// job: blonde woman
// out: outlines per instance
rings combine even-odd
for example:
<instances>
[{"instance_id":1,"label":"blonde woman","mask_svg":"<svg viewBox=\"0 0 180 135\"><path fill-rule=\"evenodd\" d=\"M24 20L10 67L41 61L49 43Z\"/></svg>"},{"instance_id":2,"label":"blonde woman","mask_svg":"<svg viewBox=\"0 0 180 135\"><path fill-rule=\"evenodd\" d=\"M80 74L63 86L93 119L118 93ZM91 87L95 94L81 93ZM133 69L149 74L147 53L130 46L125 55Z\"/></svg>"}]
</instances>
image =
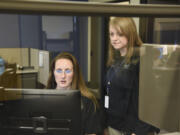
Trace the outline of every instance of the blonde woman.
<instances>
[{"instance_id":1,"label":"blonde woman","mask_svg":"<svg viewBox=\"0 0 180 135\"><path fill-rule=\"evenodd\" d=\"M150 133L159 132L159 129L153 126L143 122L139 120L138 113L138 107L139 85L139 61L140 63L139 49L142 44L142 42L137 32L135 24L132 18L120 17L111 17L109 24L109 37L110 41L109 48L108 60L107 64L108 68L106 79L106 87L105 106L107 114L107 123L109 135L147 135Z\"/></svg>"}]
</instances>

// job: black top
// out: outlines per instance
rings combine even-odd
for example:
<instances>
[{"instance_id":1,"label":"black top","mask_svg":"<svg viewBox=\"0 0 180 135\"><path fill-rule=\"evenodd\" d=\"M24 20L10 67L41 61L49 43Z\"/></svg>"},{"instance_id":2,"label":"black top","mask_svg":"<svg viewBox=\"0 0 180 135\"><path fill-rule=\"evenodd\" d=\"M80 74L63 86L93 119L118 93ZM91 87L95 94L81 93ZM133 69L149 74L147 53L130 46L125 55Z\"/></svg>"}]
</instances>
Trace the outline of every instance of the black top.
<instances>
[{"instance_id":1,"label":"black top","mask_svg":"<svg viewBox=\"0 0 180 135\"><path fill-rule=\"evenodd\" d=\"M100 112L99 108L96 107L96 111L95 109L93 101L88 98L84 96L81 96L81 123L82 135L89 134L98 134L102 132L102 128L100 122Z\"/></svg>"},{"instance_id":2,"label":"black top","mask_svg":"<svg viewBox=\"0 0 180 135\"><path fill-rule=\"evenodd\" d=\"M89 134L96 134L100 133L101 129L100 131L100 125L99 112L98 107L95 111L94 105L92 101L93 100L91 100L86 97L82 96L82 133L83 131L82 135Z\"/></svg>"},{"instance_id":3,"label":"black top","mask_svg":"<svg viewBox=\"0 0 180 135\"><path fill-rule=\"evenodd\" d=\"M137 57L132 57L131 62L128 64L125 63L125 59L122 57L117 61L108 69L106 79L106 91L109 96L109 108L106 110L108 118L107 119L107 124L113 128L129 134L134 133L137 135L145 135L149 132L159 132L159 129L140 120L139 121L138 112L138 106L139 86L139 66L140 58L136 56Z\"/></svg>"}]
</instances>

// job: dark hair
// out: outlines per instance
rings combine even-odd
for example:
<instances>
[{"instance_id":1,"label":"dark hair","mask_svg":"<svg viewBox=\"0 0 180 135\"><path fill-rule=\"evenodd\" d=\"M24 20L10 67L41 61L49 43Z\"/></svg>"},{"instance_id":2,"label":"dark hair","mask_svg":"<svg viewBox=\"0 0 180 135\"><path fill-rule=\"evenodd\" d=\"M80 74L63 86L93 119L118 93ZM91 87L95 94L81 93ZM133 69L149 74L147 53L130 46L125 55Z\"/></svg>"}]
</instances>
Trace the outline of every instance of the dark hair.
<instances>
[{"instance_id":1,"label":"dark hair","mask_svg":"<svg viewBox=\"0 0 180 135\"><path fill-rule=\"evenodd\" d=\"M70 88L80 90L81 94L86 97L92 100L94 104L95 108L95 110L98 105L98 103L95 96L89 91L85 84L85 80L84 82L81 71L78 63L76 59L72 54L66 52L62 52L64 53L61 53L54 58L51 64L50 69L49 76L46 88L49 89L55 89L57 84L56 83L54 74L55 66L56 61L60 59L67 59L71 61L73 66L73 71L74 73L72 81L72 87Z\"/></svg>"}]
</instances>

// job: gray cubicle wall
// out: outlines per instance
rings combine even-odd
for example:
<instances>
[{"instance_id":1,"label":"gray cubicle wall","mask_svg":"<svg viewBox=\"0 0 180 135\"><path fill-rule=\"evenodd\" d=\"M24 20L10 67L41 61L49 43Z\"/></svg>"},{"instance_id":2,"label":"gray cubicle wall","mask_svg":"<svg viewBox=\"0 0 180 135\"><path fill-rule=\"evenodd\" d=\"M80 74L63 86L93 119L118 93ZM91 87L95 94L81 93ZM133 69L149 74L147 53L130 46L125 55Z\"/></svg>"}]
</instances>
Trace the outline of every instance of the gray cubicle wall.
<instances>
[{"instance_id":1,"label":"gray cubicle wall","mask_svg":"<svg viewBox=\"0 0 180 135\"><path fill-rule=\"evenodd\" d=\"M41 20L40 16L34 15L27 15L9 14L0 14L0 48L34 48L41 49L42 47L42 40L41 36L42 32L41 24Z\"/></svg>"},{"instance_id":2,"label":"gray cubicle wall","mask_svg":"<svg viewBox=\"0 0 180 135\"><path fill-rule=\"evenodd\" d=\"M0 48L15 48L20 47L20 42L19 37L20 39L19 30L19 22L18 15L10 14L0 14Z\"/></svg>"},{"instance_id":3,"label":"gray cubicle wall","mask_svg":"<svg viewBox=\"0 0 180 135\"><path fill-rule=\"evenodd\" d=\"M39 15L19 15L19 27L20 39L19 37L20 43L20 47L25 48L31 48L42 49L42 29L41 16Z\"/></svg>"}]
</instances>

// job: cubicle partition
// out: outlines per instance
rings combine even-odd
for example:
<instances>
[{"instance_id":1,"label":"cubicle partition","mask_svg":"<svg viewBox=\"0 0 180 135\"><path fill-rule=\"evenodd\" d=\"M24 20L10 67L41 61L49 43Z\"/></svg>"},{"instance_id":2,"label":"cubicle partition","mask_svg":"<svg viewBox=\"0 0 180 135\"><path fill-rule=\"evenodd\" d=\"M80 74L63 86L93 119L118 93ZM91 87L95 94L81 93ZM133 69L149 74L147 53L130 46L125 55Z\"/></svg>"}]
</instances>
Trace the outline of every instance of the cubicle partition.
<instances>
[{"instance_id":1,"label":"cubicle partition","mask_svg":"<svg viewBox=\"0 0 180 135\"><path fill-rule=\"evenodd\" d=\"M13 68L9 65L15 65L15 74L12 81L8 82L8 80L4 78L4 83L6 80L6 85L3 87L8 87L13 88L11 87L24 88L38 88L38 84L41 83L42 85L46 85L48 77L47 79L47 77L49 73L49 52L32 48L0 48L0 54L1 56L4 60L6 64L6 69L7 73L12 72L10 69ZM4 76L5 76L7 77L8 76L4 74ZM12 83L15 85L10 85ZM11 77L13 75L12 73Z\"/></svg>"}]
</instances>

